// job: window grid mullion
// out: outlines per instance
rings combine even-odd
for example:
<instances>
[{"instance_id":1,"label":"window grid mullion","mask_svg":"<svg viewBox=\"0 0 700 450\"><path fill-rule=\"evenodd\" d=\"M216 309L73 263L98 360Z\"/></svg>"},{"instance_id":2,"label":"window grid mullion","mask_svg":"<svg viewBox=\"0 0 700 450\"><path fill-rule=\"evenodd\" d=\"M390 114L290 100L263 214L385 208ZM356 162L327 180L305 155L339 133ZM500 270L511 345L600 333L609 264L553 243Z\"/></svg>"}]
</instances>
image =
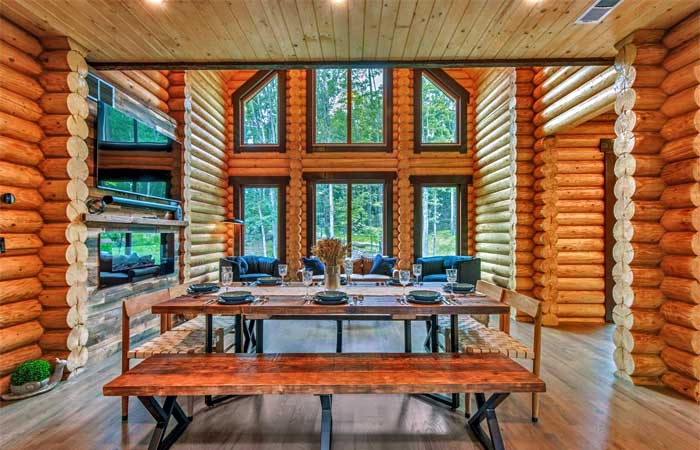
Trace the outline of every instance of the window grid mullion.
<instances>
[{"instance_id":1,"label":"window grid mullion","mask_svg":"<svg viewBox=\"0 0 700 450\"><path fill-rule=\"evenodd\" d=\"M347 121L346 128L347 138L346 140L349 145L353 144L352 140L352 76L351 69L348 68L346 78L347 76Z\"/></svg>"}]
</instances>

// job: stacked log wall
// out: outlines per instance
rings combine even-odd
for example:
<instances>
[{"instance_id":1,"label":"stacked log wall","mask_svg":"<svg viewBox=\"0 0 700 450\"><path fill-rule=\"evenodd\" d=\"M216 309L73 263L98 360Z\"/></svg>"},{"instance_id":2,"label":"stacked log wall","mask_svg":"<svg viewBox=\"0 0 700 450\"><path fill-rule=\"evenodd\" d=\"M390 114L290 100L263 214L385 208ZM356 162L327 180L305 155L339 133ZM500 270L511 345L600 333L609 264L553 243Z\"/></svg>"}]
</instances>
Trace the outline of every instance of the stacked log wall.
<instances>
[{"instance_id":1,"label":"stacked log wall","mask_svg":"<svg viewBox=\"0 0 700 450\"><path fill-rule=\"evenodd\" d=\"M289 265L289 274L295 274L301 267L301 259L305 254L306 239L305 210L303 206L306 200L305 182L302 175L303 169L302 160L305 149L306 135L306 71L300 70L289 70L287 74L287 88L286 97L287 101L286 136L290 180L286 193L287 209L286 213L287 239L286 260Z\"/></svg>"},{"instance_id":2,"label":"stacked log wall","mask_svg":"<svg viewBox=\"0 0 700 450\"><path fill-rule=\"evenodd\" d=\"M516 143L516 73L514 69L493 69L479 79L475 102L476 116L475 155L473 160L476 224L475 246L476 256L481 259L482 279L507 288L513 287L515 280L516 175L515 147Z\"/></svg>"},{"instance_id":3,"label":"stacked log wall","mask_svg":"<svg viewBox=\"0 0 700 450\"><path fill-rule=\"evenodd\" d=\"M558 285L556 303L556 312L559 322L575 322L604 323L605 314L605 163L600 144L601 139L613 139L615 114L604 114L572 129L558 133L555 139L557 182L557 198L555 204L557 214L556 266Z\"/></svg>"},{"instance_id":4,"label":"stacked log wall","mask_svg":"<svg viewBox=\"0 0 700 450\"><path fill-rule=\"evenodd\" d=\"M700 401L700 189L700 59L700 13L695 13L668 31L661 42L669 50L662 64L667 74L660 87L667 97L659 110L669 118L659 132L666 142L660 152L664 165L660 175L665 187L661 197L661 202L666 210L661 218L661 224L665 231L660 241L661 249L665 252L660 266L663 273L660 289L666 300L660 309L665 321L660 331L665 347L661 352L661 357L668 370L662 377L663 383L695 400Z\"/></svg>"},{"instance_id":5,"label":"stacked log wall","mask_svg":"<svg viewBox=\"0 0 700 450\"><path fill-rule=\"evenodd\" d=\"M166 114L170 113L170 89L169 71L165 70L127 70L123 71L102 71L99 75L107 81L141 103L148 106L159 110ZM176 95L180 94L176 90Z\"/></svg>"},{"instance_id":6,"label":"stacked log wall","mask_svg":"<svg viewBox=\"0 0 700 450\"><path fill-rule=\"evenodd\" d=\"M184 199L185 216L189 218L189 229L186 234L184 255L190 267L184 278L192 282L218 280L219 259L226 255L227 243L227 225L221 222L230 214L227 207L228 191L228 169L226 151L225 107L226 103L226 94L222 76L219 72L205 71L187 71L186 76L190 95L189 130L189 138L185 144L185 172L189 172L188 181L188 195Z\"/></svg>"},{"instance_id":7,"label":"stacked log wall","mask_svg":"<svg viewBox=\"0 0 700 450\"><path fill-rule=\"evenodd\" d=\"M533 80L534 86L532 102L534 130L534 228L533 295L543 301L543 325L556 326L561 321L601 321L606 311L599 303L591 307L571 293L581 287L579 277L571 277L571 266L576 264L593 265L603 264L604 252L577 252L573 240L589 239L594 249L604 246L603 213L587 211L589 205L582 201L583 189L593 186L599 189L591 200L602 201L604 181L600 163L583 163L570 149L589 149L599 147L601 138L611 137L609 125L591 124L591 120L611 111L616 95L613 85L617 76L614 67L587 66L583 67L545 67L537 70ZM590 288L597 290L604 278L604 273L590 281ZM593 209L599 211L601 204L596 202Z\"/></svg>"},{"instance_id":8,"label":"stacked log wall","mask_svg":"<svg viewBox=\"0 0 700 450\"><path fill-rule=\"evenodd\" d=\"M43 51L41 43L33 36L4 19L0 18L0 43L2 50L0 70L0 193L14 194L15 202L11 204L0 203L0 234L5 240L6 253L0 254L0 393L9 390L11 372L24 361L41 357L42 353L40 342L44 330L41 324L43 289L39 276L43 269L43 263L39 253L44 245L40 237L43 221L39 211L44 201L41 190L45 180L40 168L44 158L40 145L43 139L43 132L39 122L44 113L39 103L45 91L38 80L43 70L38 58Z\"/></svg>"},{"instance_id":9,"label":"stacked log wall","mask_svg":"<svg viewBox=\"0 0 700 450\"><path fill-rule=\"evenodd\" d=\"M531 296L534 285L533 277L534 271L532 264L534 260L534 228L534 181L534 129L532 121L534 114L532 110L534 85L533 80L535 73L535 69L516 69L515 102L515 122L516 130L515 163L516 180L515 207L516 216L515 229L515 284L513 288L526 295Z\"/></svg>"},{"instance_id":10,"label":"stacked log wall","mask_svg":"<svg viewBox=\"0 0 700 450\"><path fill-rule=\"evenodd\" d=\"M51 86L45 82L46 91L41 100L45 113L40 122L45 136L41 143L46 158L40 166L45 178L41 191L45 201L40 210L45 224L41 234L45 245L40 252L44 267L39 276L44 287L42 299L51 299L52 304L45 303L40 320L46 330L40 343L45 357L59 357L68 359L67 369L73 372L85 365L88 359L87 298L87 228L83 221L83 215L88 212L85 205L89 192L87 182L89 174L87 162L89 153L86 142L89 134L88 120L87 85L84 79L88 71L83 51L67 38L45 38L42 43L45 50L40 57L44 69L43 79L55 78L79 80L75 85Z\"/></svg>"},{"instance_id":11,"label":"stacked log wall","mask_svg":"<svg viewBox=\"0 0 700 450\"><path fill-rule=\"evenodd\" d=\"M632 40L620 49L615 65L619 75L615 85L619 88L616 111L619 115L615 127L617 135L614 148L617 159L615 164L616 184L615 226L613 232L616 242L612 253L615 263L612 274L615 278L613 320L616 325L614 336L616 375L637 384L652 385L659 384L659 378L667 369L660 355L665 345L658 334L664 324L659 308L665 299L660 287L665 275L659 266L663 253L660 243L664 230L660 222L665 207L660 201L665 185L660 175L664 163L659 154L664 143L660 131L667 118L660 110L667 96L659 87L664 75L659 69L667 50L659 40L660 34L654 33L636 33Z\"/></svg>"}]
</instances>

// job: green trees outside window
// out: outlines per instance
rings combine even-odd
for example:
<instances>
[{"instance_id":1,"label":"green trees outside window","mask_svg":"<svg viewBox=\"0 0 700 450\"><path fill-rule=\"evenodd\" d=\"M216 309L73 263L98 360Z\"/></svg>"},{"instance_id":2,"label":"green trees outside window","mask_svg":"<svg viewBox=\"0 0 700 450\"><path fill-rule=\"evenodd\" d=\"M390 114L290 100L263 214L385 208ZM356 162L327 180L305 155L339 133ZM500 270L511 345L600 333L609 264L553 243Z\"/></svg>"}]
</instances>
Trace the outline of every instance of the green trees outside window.
<instances>
[{"instance_id":1,"label":"green trees outside window","mask_svg":"<svg viewBox=\"0 0 700 450\"><path fill-rule=\"evenodd\" d=\"M422 234L421 238L422 256L451 255L457 254L457 211L458 191L456 186L443 187L425 186L422 189Z\"/></svg>"},{"instance_id":2,"label":"green trees outside window","mask_svg":"<svg viewBox=\"0 0 700 450\"><path fill-rule=\"evenodd\" d=\"M335 237L344 242L351 242L353 257L361 254L372 255L383 252L384 234L384 204L383 185L379 183L318 183L315 187L315 239Z\"/></svg>"},{"instance_id":3,"label":"green trees outside window","mask_svg":"<svg viewBox=\"0 0 700 450\"><path fill-rule=\"evenodd\" d=\"M110 143L133 144L142 144L146 145L151 144L160 145L169 143L168 137L158 132L154 129L146 125L110 106L104 104L106 118L104 128L104 140Z\"/></svg>"},{"instance_id":4,"label":"green trees outside window","mask_svg":"<svg viewBox=\"0 0 700 450\"><path fill-rule=\"evenodd\" d=\"M243 200L244 208L243 217L245 221L244 244L244 254L272 257L277 258L279 215L279 187L243 187Z\"/></svg>"},{"instance_id":5,"label":"green trees outside window","mask_svg":"<svg viewBox=\"0 0 700 450\"><path fill-rule=\"evenodd\" d=\"M457 129L457 101L450 95L423 73L422 75L422 94L421 98L422 104L422 115L421 119L422 131L422 142L432 144L453 144L458 142Z\"/></svg>"},{"instance_id":6,"label":"green trees outside window","mask_svg":"<svg viewBox=\"0 0 700 450\"><path fill-rule=\"evenodd\" d=\"M243 125L243 143L249 145L273 145L278 143L278 116L279 112L278 103L278 74L274 74L266 83L265 85L243 101L244 118Z\"/></svg>"},{"instance_id":7,"label":"green trees outside window","mask_svg":"<svg viewBox=\"0 0 700 450\"><path fill-rule=\"evenodd\" d=\"M383 69L370 68L366 69L315 69L314 101L315 111L314 123L315 127L314 143L323 144L381 144L385 142L384 117L384 91L385 75Z\"/></svg>"}]
</instances>

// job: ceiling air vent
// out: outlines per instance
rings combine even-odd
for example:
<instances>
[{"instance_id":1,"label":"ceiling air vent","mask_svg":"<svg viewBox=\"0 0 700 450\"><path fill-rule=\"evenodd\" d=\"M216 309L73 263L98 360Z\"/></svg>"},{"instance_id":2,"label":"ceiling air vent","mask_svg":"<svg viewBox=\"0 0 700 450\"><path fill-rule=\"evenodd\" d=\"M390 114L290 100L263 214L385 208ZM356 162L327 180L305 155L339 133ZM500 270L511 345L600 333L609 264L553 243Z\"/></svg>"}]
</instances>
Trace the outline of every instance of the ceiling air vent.
<instances>
[{"instance_id":1,"label":"ceiling air vent","mask_svg":"<svg viewBox=\"0 0 700 450\"><path fill-rule=\"evenodd\" d=\"M583 15L578 18L576 22L578 24L592 24L599 23L616 7L623 1L621 0L599 0L593 4L590 8L585 11Z\"/></svg>"}]
</instances>

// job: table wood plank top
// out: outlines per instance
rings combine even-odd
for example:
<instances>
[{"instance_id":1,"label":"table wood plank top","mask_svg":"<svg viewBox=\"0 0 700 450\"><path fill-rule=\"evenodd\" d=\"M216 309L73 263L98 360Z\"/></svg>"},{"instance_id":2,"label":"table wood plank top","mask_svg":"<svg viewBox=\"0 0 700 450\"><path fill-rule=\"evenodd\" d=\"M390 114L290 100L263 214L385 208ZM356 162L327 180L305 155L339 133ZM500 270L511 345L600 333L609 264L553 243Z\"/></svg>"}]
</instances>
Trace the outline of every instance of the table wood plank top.
<instances>
[{"instance_id":1,"label":"table wood plank top","mask_svg":"<svg viewBox=\"0 0 700 450\"><path fill-rule=\"evenodd\" d=\"M503 314L509 312L509 306L478 293L451 296L450 303L438 303L429 305L400 302L398 296L372 295L373 287L368 287L362 301L358 301L356 297L351 297L348 303L338 305L318 304L304 300L303 296L294 295L286 296L269 296L263 301L240 305L226 305L217 303L218 294L190 295L181 296L153 306L151 311L155 314L193 314L232 315L242 314L247 316L264 318L265 316L280 315L333 315L374 314L408 318L419 315Z\"/></svg>"},{"instance_id":2,"label":"table wood plank top","mask_svg":"<svg viewBox=\"0 0 700 450\"><path fill-rule=\"evenodd\" d=\"M257 394L345 394L368 393L372 394L442 392L545 392L545 383L522 366L506 357L496 354L419 353L411 354L357 353L351 354L268 354L248 355L214 354L162 355L150 357L103 387L104 396L139 396Z\"/></svg>"}]
</instances>

